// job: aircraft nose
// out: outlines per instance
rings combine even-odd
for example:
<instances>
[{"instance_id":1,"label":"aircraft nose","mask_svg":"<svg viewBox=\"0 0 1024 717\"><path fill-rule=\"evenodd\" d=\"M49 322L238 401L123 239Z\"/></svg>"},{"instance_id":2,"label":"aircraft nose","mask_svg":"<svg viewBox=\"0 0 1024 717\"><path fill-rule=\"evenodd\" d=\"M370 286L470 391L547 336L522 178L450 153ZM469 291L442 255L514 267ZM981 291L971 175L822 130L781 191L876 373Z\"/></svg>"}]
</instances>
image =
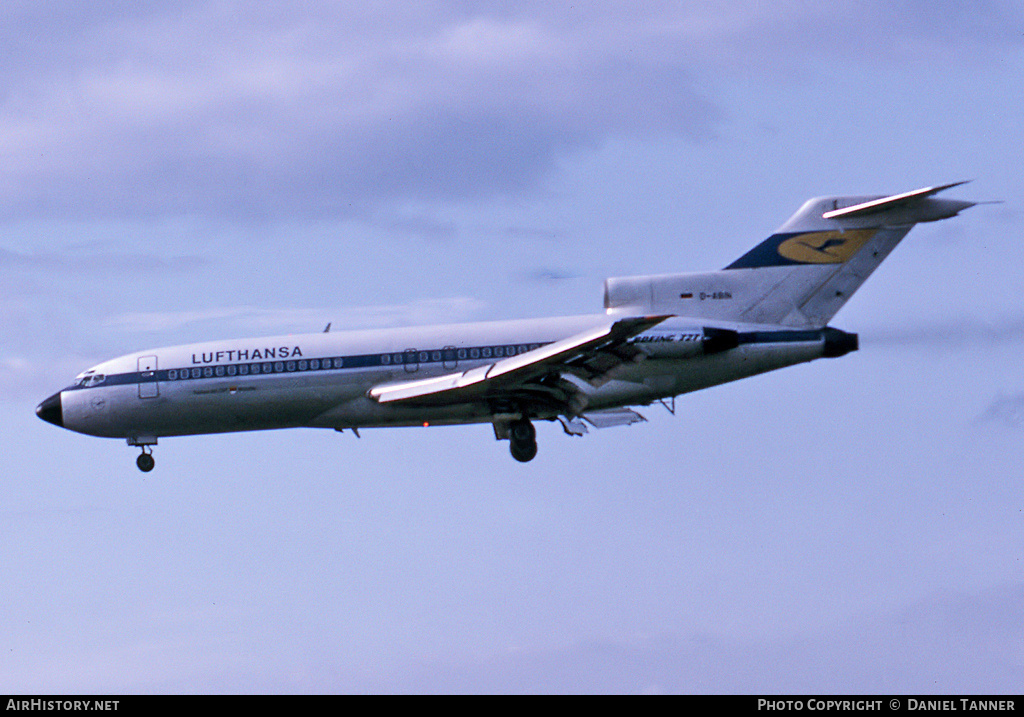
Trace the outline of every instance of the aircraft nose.
<instances>
[{"instance_id":1,"label":"aircraft nose","mask_svg":"<svg viewBox=\"0 0 1024 717\"><path fill-rule=\"evenodd\" d=\"M61 393L58 392L46 399L37 406L36 411L37 416L43 420L63 428L63 415L61 399Z\"/></svg>"}]
</instances>

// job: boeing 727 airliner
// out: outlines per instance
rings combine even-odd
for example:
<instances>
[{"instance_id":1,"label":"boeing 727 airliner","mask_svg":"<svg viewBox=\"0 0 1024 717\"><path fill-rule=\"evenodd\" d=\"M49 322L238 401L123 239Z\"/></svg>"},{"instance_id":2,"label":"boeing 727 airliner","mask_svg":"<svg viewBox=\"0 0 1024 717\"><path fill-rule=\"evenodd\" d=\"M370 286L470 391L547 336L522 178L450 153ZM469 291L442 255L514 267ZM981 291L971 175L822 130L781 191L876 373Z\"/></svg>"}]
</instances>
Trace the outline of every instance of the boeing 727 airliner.
<instances>
[{"instance_id":1,"label":"boeing 727 airliner","mask_svg":"<svg viewBox=\"0 0 1024 717\"><path fill-rule=\"evenodd\" d=\"M645 420L632 407L673 399L677 395L823 357L838 357L858 348L858 336L828 326L828 322L916 223L947 219L976 203L935 197L958 183L887 196L833 196L811 199L766 240L718 272L607 278L604 297L605 314L556 318L229 340L141 351L101 363L79 374L71 385L44 400L35 410L41 419L83 434L124 439L141 450L136 463L143 472L154 468L152 449L160 437L293 427L319 427L339 430L378 427L492 423L497 440L509 440L512 457L526 463L538 453L533 420L559 421L568 435Z\"/></svg>"}]
</instances>

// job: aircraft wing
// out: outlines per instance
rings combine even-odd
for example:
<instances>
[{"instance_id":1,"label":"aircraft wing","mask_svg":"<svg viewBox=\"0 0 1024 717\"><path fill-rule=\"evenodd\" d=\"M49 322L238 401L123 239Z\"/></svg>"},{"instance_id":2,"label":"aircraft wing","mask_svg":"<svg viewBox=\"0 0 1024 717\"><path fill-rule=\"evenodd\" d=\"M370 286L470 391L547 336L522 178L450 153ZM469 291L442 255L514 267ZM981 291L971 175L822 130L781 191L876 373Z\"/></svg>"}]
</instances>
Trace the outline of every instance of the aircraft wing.
<instances>
[{"instance_id":1,"label":"aircraft wing","mask_svg":"<svg viewBox=\"0 0 1024 717\"><path fill-rule=\"evenodd\" d=\"M627 341L670 317L665 315L627 318L605 323L594 328L524 353L468 370L424 379L394 382L377 385L368 392L370 398L382 404L406 403L415 405L470 402L478 400L528 402L538 402L571 407L570 394L575 393L560 376L571 374L595 385L600 385L614 368L627 362L641 359L644 355Z\"/></svg>"}]
</instances>

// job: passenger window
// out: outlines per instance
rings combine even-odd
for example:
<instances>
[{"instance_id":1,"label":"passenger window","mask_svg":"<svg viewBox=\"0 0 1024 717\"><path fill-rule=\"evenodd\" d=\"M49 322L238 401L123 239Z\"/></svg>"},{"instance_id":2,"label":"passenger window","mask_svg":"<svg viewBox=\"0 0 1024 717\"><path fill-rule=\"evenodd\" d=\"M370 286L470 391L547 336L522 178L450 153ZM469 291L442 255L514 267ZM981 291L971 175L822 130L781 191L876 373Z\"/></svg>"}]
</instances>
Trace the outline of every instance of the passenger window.
<instances>
[{"instance_id":1,"label":"passenger window","mask_svg":"<svg viewBox=\"0 0 1024 717\"><path fill-rule=\"evenodd\" d=\"M216 376L220 377L224 376L225 372L225 370L224 366L218 366L215 368L215 372Z\"/></svg>"}]
</instances>

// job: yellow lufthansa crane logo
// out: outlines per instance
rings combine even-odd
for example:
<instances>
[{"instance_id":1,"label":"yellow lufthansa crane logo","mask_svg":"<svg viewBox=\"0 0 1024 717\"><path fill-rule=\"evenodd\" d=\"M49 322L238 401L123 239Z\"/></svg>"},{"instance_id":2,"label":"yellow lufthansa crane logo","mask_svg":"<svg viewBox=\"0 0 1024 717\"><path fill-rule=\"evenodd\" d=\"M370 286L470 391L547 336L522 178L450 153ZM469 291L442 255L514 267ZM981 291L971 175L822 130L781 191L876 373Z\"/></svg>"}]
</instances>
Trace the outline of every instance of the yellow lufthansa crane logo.
<instances>
[{"instance_id":1,"label":"yellow lufthansa crane logo","mask_svg":"<svg viewBox=\"0 0 1024 717\"><path fill-rule=\"evenodd\" d=\"M799 263L834 264L843 263L847 261L875 235L876 229L860 230L814 232L793 236L779 244L778 251L780 256Z\"/></svg>"}]
</instances>

